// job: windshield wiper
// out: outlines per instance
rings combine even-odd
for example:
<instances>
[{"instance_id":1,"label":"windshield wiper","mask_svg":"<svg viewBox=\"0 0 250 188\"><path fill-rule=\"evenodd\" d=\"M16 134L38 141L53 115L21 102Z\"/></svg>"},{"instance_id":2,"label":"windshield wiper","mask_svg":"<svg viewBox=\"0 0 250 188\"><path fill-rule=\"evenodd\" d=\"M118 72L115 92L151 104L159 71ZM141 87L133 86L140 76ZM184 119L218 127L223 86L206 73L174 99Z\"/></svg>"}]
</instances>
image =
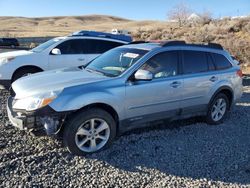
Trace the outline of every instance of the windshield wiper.
<instances>
[{"instance_id":1,"label":"windshield wiper","mask_svg":"<svg viewBox=\"0 0 250 188\"><path fill-rule=\"evenodd\" d=\"M103 72L101 72L97 70L88 68L86 68L86 70L93 73L93 72L99 74L104 75Z\"/></svg>"},{"instance_id":2,"label":"windshield wiper","mask_svg":"<svg viewBox=\"0 0 250 188\"><path fill-rule=\"evenodd\" d=\"M109 73L103 72L99 70L95 69L86 68L85 70L86 70L93 73L93 72L99 74L109 77L115 77L115 75Z\"/></svg>"},{"instance_id":3,"label":"windshield wiper","mask_svg":"<svg viewBox=\"0 0 250 188\"><path fill-rule=\"evenodd\" d=\"M84 65L79 66L78 68L83 70L84 69L87 67Z\"/></svg>"}]
</instances>

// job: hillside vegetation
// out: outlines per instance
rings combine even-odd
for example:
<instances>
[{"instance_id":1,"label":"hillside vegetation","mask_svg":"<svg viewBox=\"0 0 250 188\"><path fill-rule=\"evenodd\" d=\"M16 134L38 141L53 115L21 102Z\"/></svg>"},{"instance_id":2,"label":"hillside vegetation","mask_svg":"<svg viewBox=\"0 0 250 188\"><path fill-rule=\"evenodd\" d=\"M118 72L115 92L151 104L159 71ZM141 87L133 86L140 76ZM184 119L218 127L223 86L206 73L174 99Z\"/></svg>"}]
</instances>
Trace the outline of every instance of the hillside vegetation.
<instances>
[{"instance_id":1,"label":"hillside vegetation","mask_svg":"<svg viewBox=\"0 0 250 188\"><path fill-rule=\"evenodd\" d=\"M226 49L242 63L242 67L245 71L249 72L250 60L250 17L248 18L234 19L214 20L207 23L188 23L180 28L177 23L167 23L163 25L153 29L149 29L141 28L137 29L134 33L134 37L137 39L166 40L184 40L191 43L207 43L211 42L218 43L222 44L225 49Z\"/></svg>"},{"instance_id":2,"label":"hillside vegetation","mask_svg":"<svg viewBox=\"0 0 250 188\"><path fill-rule=\"evenodd\" d=\"M185 24L180 27L178 23L163 21L135 21L112 16L96 15L90 15L88 16L55 17L34 18L14 17L0 17L0 36L28 37L43 36L62 36L80 30L88 30L109 31L113 28L125 29L131 31L131 32L135 39L140 40L184 40L188 42L197 43L217 42L221 44L235 56L239 60L244 64L243 69L250 65L250 17L245 18L233 19L214 20L206 22L190 22Z\"/></svg>"}]
</instances>

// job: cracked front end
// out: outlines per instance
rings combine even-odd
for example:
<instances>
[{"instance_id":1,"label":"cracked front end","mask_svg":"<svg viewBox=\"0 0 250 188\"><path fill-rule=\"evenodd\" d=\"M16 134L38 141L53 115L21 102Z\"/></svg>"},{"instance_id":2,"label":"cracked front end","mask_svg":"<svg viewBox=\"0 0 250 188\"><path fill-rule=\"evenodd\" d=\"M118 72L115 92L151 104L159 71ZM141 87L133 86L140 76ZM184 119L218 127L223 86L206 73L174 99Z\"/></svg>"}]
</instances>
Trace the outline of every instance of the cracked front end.
<instances>
[{"instance_id":1,"label":"cracked front end","mask_svg":"<svg viewBox=\"0 0 250 188\"><path fill-rule=\"evenodd\" d=\"M34 111L30 111L14 109L13 106L15 105L15 101L13 97L10 97L8 100L7 107L8 117L13 126L14 126L20 129L20 130L24 130L29 131L34 133L39 132L43 132L47 134L48 135L52 135L58 133L65 119L67 114L65 113L60 113L56 112L49 106L48 105L39 109Z\"/></svg>"}]
</instances>

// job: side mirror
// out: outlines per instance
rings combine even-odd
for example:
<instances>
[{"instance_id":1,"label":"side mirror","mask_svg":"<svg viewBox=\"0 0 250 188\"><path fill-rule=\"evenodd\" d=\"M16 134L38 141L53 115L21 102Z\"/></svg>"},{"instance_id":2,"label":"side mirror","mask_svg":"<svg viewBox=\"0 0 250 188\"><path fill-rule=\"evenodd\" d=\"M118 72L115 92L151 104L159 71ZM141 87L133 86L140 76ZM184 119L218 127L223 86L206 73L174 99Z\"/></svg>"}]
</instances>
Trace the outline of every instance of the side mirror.
<instances>
[{"instance_id":1,"label":"side mirror","mask_svg":"<svg viewBox=\"0 0 250 188\"><path fill-rule=\"evenodd\" d=\"M60 49L56 48L54 48L51 52L51 54L56 55L61 55L61 53Z\"/></svg>"},{"instance_id":2,"label":"side mirror","mask_svg":"<svg viewBox=\"0 0 250 188\"><path fill-rule=\"evenodd\" d=\"M150 71L140 69L135 73L134 77L136 81L137 80L149 81L153 79L153 75Z\"/></svg>"}]
</instances>

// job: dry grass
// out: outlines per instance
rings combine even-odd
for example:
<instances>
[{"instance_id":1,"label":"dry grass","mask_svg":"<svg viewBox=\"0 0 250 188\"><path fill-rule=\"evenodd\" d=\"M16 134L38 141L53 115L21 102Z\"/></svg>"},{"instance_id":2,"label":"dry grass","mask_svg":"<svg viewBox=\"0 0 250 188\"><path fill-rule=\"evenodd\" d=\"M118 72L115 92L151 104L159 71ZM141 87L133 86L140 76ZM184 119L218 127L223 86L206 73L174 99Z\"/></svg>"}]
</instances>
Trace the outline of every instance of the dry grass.
<instances>
[{"instance_id":1,"label":"dry grass","mask_svg":"<svg viewBox=\"0 0 250 188\"><path fill-rule=\"evenodd\" d=\"M90 30L109 31L114 28L125 29L129 30L134 31L139 28L145 29L159 27L166 24L164 22L150 21L141 21L139 22L111 16L93 15L88 16L83 16L61 17L54 17L34 18L12 17L0 17L0 36L5 35L19 37L23 37L54 36L58 36L67 35L72 32L80 30Z\"/></svg>"},{"instance_id":2,"label":"dry grass","mask_svg":"<svg viewBox=\"0 0 250 188\"><path fill-rule=\"evenodd\" d=\"M135 39L170 40L184 40L188 42L197 43L217 42L220 43L243 63L244 70L249 70L250 62L250 17L246 18L230 20L231 19L217 20L206 23L189 23L180 27L179 27L178 23L159 21L135 21L111 16L97 15L92 15L88 16L60 17L31 18L15 17L0 17L0 36L30 37L41 36L62 36L80 30L88 30L109 31L114 28L125 29L131 31Z\"/></svg>"}]
</instances>

